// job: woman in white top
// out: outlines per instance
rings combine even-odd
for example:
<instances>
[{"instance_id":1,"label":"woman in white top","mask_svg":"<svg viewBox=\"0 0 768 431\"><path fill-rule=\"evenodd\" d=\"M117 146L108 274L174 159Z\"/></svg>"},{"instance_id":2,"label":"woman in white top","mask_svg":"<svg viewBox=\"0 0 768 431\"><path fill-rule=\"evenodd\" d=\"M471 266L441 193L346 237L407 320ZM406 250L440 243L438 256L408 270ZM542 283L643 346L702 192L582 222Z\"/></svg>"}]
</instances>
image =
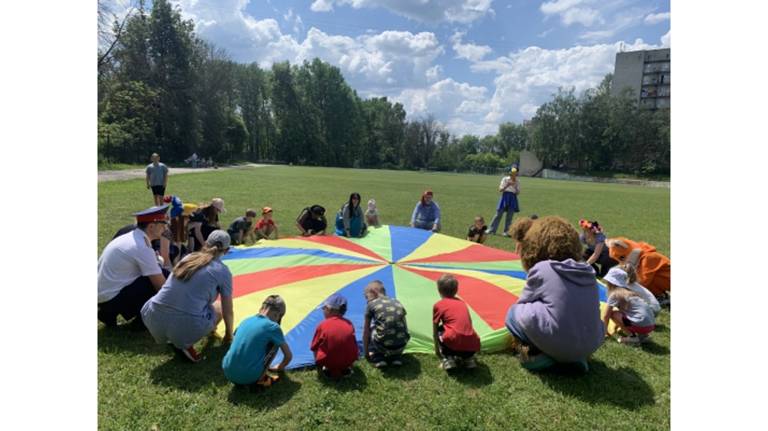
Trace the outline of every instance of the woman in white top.
<instances>
[{"instance_id":1,"label":"woman in white top","mask_svg":"<svg viewBox=\"0 0 768 431\"><path fill-rule=\"evenodd\" d=\"M512 167L508 175L502 179L498 190L502 195L498 203L496 213L486 234L496 234L496 233L502 214L506 212L505 224L503 234L505 237L509 236L508 231L513 219L514 213L519 211L517 195L519 194L519 183L517 179L517 167Z\"/></svg>"}]
</instances>

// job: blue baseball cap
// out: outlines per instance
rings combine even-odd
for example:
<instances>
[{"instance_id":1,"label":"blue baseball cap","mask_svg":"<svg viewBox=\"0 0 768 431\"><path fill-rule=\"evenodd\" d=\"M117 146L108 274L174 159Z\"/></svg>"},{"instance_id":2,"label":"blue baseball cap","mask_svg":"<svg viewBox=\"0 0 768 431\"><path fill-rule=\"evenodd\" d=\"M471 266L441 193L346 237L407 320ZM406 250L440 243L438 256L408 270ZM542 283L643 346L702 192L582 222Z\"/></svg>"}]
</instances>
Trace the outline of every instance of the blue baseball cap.
<instances>
[{"instance_id":1,"label":"blue baseball cap","mask_svg":"<svg viewBox=\"0 0 768 431\"><path fill-rule=\"evenodd\" d=\"M348 304L346 298L339 294L334 294L329 297L322 303L322 307L327 307L336 310L340 310Z\"/></svg>"}]
</instances>

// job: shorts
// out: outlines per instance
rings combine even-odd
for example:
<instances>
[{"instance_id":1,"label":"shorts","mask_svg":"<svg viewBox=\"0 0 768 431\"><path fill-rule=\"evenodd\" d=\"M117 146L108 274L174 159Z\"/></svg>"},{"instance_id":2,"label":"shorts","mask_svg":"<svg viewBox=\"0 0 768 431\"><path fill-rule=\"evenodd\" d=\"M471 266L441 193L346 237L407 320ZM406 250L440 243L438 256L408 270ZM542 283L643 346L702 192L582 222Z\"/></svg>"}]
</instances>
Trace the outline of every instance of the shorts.
<instances>
[{"instance_id":1,"label":"shorts","mask_svg":"<svg viewBox=\"0 0 768 431\"><path fill-rule=\"evenodd\" d=\"M157 344L172 343L176 348L183 349L189 347L215 329L215 313L210 306L203 314L197 316L179 311L162 304L158 304L148 300L141 309L141 317L145 325L155 340Z\"/></svg>"},{"instance_id":2,"label":"shorts","mask_svg":"<svg viewBox=\"0 0 768 431\"><path fill-rule=\"evenodd\" d=\"M622 316L622 320L626 330L632 333L639 334L647 334L651 332L655 329L655 325L645 326L635 326L633 322L631 322L626 316Z\"/></svg>"},{"instance_id":3,"label":"shorts","mask_svg":"<svg viewBox=\"0 0 768 431\"><path fill-rule=\"evenodd\" d=\"M154 196L164 196L165 192L165 186L159 185L157 186L151 186L152 191Z\"/></svg>"}]
</instances>

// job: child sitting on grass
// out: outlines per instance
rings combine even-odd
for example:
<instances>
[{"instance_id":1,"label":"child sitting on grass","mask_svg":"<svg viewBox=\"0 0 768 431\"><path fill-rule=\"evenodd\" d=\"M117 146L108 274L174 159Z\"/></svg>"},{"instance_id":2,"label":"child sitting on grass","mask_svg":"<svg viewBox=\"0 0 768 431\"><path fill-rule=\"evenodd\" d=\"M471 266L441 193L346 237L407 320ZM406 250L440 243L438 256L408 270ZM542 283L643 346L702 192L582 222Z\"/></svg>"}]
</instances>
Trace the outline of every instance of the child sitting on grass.
<instances>
[{"instance_id":1,"label":"child sitting on grass","mask_svg":"<svg viewBox=\"0 0 768 431\"><path fill-rule=\"evenodd\" d=\"M622 331L629 334L629 336L623 336L618 339L621 344L637 345L646 341L651 333L655 328L655 318L650 306L636 293L628 289L628 277L626 271L614 266L603 279L608 288L608 295L607 306L603 317L603 321L607 329L608 322L612 320L616 326L618 331ZM606 330L606 336L610 335Z\"/></svg>"},{"instance_id":2,"label":"child sitting on grass","mask_svg":"<svg viewBox=\"0 0 768 431\"><path fill-rule=\"evenodd\" d=\"M406 311L400 302L396 299L386 296L385 287L381 281L375 280L368 284L364 290L364 294L368 302L365 311L363 341L363 350L375 368L380 368L389 364L397 366L402 365L401 356L410 338L407 327L406 318Z\"/></svg>"},{"instance_id":3,"label":"child sitting on grass","mask_svg":"<svg viewBox=\"0 0 768 431\"><path fill-rule=\"evenodd\" d=\"M653 294L641 284L637 280L637 274L633 265L627 262L618 265L618 267L626 272L628 277L628 283L627 288L637 294L649 305L655 316L659 314L661 307L659 302Z\"/></svg>"},{"instance_id":4,"label":"child sitting on grass","mask_svg":"<svg viewBox=\"0 0 768 431\"><path fill-rule=\"evenodd\" d=\"M366 223L368 226L379 227L380 225L379 217L379 213L377 208L375 199L370 199L367 205L367 209L365 213Z\"/></svg>"},{"instance_id":5,"label":"child sitting on grass","mask_svg":"<svg viewBox=\"0 0 768 431\"><path fill-rule=\"evenodd\" d=\"M441 368L447 371L457 367L460 362L467 368L473 368L477 366L474 356L480 349L480 340L472 325L471 317L467 306L461 299L455 298L458 291L458 282L452 275L444 274L437 282L438 291L442 299L433 305L433 338L436 355L441 359Z\"/></svg>"},{"instance_id":6,"label":"child sitting on grass","mask_svg":"<svg viewBox=\"0 0 768 431\"><path fill-rule=\"evenodd\" d=\"M278 239L278 225L272 220L273 212L272 208L268 207L264 207L262 210L262 216L256 224L254 228L254 232L256 240L265 239Z\"/></svg>"},{"instance_id":7,"label":"child sitting on grass","mask_svg":"<svg viewBox=\"0 0 768 431\"><path fill-rule=\"evenodd\" d=\"M222 361L222 369L227 379L237 385L245 385L253 387L252 385L269 386L276 381L277 377L270 376L266 371L277 372L284 370L292 359L292 353L284 338L280 325L281 320L286 311L286 305L283 299L278 295L270 295L264 301L258 314L243 320L235 331L232 343ZM279 347L285 357L277 367L270 367Z\"/></svg>"},{"instance_id":8,"label":"child sitting on grass","mask_svg":"<svg viewBox=\"0 0 768 431\"><path fill-rule=\"evenodd\" d=\"M318 369L327 377L335 380L352 374L352 365L358 357L359 353L355 337L354 328L351 322L343 317L347 309L347 299L338 294L334 294L324 301L322 308L325 319L317 327L310 348L313 352Z\"/></svg>"},{"instance_id":9,"label":"child sitting on grass","mask_svg":"<svg viewBox=\"0 0 768 431\"><path fill-rule=\"evenodd\" d=\"M486 233L487 227L485 224L483 217L479 215L475 217L474 222L469 228L467 235L467 240L482 244L484 243L487 237Z\"/></svg>"}]
</instances>

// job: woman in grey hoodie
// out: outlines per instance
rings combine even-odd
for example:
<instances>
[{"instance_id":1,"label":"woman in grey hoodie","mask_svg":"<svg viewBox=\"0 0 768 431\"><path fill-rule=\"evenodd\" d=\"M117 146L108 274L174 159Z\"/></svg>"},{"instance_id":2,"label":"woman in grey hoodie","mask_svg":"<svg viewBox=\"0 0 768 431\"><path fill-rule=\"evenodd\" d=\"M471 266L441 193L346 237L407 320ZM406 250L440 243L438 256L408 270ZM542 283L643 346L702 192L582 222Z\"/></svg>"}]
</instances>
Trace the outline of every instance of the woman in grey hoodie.
<instances>
[{"instance_id":1,"label":"woman in grey hoodie","mask_svg":"<svg viewBox=\"0 0 768 431\"><path fill-rule=\"evenodd\" d=\"M599 294L594 270L586 262L580 262L581 248L577 231L563 218L550 216L533 221L524 235L521 246L521 258L523 267L527 273L526 285L518 300L508 311L506 325L514 337L524 366L530 369L546 368L555 362L568 363L577 363L587 370L586 360L603 342L605 329L600 318ZM526 223L526 219L520 219L516 223Z\"/></svg>"}]
</instances>

